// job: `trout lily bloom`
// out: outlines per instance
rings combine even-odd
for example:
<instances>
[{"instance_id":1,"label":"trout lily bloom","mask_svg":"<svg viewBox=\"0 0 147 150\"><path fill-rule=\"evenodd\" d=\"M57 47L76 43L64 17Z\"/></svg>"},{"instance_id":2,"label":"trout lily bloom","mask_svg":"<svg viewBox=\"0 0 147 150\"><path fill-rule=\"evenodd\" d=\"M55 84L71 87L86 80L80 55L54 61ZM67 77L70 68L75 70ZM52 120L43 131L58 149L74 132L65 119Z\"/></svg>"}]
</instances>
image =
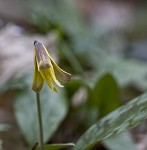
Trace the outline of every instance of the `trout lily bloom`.
<instances>
[{"instance_id":1,"label":"trout lily bloom","mask_svg":"<svg viewBox=\"0 0 147 150\"><path fill-rule=\"evenodd\" d=\"M34 77L33 82L31 88L33 90L38 93L39 93L42 88L44 81L46 81L48 85L51 89L52 91L57 92L59 92L58 91L54 85L55 84L59 86L59 87L63 87L58 80L62 81L63 82L69 82L71 77L71 74L66 72L59 67L54 61L49 54L47 50L44 45L39 42L35 40L34 43Z\"/></svg>"}]
</instances>

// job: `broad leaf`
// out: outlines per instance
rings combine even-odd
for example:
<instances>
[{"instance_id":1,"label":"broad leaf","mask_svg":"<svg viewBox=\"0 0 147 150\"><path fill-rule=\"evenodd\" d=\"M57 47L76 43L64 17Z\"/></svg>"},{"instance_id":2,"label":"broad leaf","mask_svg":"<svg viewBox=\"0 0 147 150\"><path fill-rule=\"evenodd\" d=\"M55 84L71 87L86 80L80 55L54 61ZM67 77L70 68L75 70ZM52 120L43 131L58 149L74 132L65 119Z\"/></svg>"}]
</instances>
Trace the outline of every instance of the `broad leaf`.
<instances>
[{"instance_id":1,"label":"broad leaf","mask_svg":"<svg viewBox=\"0 0 147 150\"><path fill-rule=\"evenodd\" d=\"M106 147L110 150L137 150L137 149L134 142L132 141L131 136L127 133L121 133L123 134L114 135L104 140L103 139L103 143L105 146Z\"/></svg>"},{"instance_id":2,"label":"broad leaf","mask_svg":"<svg viewBox=\"0 0 147 150\"><path fill-rule=\"evenodd\" d=\"M108 73L104 75L99 79L98 79L94 88L91 92L89 96L89 98L88 105L94 107L94 108L96 107L99 111L99 117L101 117L107 114L118 107L120 104L120 94L118 86L115 80L111 74Z\"/></svg>"},{"instance_id":3,"label":"broad leaf","mask_svg":"<svg viewBox=\"0 0 147 150\"><path fill-rule=\"evenodd\" d=\"M15 104L15 111L17 120L21 130L28 144L32 145L37 142L38 142L39 132L38 124L37 111L36 96L35 92L34 92L30 90L23 90L25 91L20 91L16 93ZM66 98L64 93L60 88L59 93L59 94L51 92L51 91L46 85L41 92L40 99L41 97L41 107L43 120L44 138L44 142L46 142L52 135L56 130L65 116L67 112L67 107Z\"/></svg>"},{"instance_id":4,"label":"broad leaf","mask_svg":"<svg viewBox=\"0 0 147 150\"><path fill-rule=\"evenodd\" d=\"M56 144L44 145L44 150L57 150L62 149L68 147L74 147L74 144L72 143L68 143L64 144ZM37 150L41 150L38 146L36 149Z\"/></svg>"},{"instance_id":5,"label":"broad leaf","mask_svg":"<svg viewBox=\"0 0 147 150\"><path fill-rule=\"evenodd\" d=\"M141 97L136 98L130 102L114 111L96 123L89 128L81 137L77 142L76 146L75 146L74 150L86 150L92 148L97 142L102 140L111 136L111 135L118 134L136 126L140 123L146 118L147 118L147 93L144 94L140 96Z\"/></svg>"}]
</instances>

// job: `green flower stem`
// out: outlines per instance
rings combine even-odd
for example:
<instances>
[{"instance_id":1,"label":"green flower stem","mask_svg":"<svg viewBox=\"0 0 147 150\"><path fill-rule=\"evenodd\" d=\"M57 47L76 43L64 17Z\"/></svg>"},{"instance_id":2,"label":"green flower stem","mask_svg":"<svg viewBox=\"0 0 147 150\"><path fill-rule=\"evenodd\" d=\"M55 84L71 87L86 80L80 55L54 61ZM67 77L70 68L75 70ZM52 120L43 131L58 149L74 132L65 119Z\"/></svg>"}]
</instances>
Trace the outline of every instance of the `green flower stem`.
<instances>
[{"instance_id":1,"label":"green flower stem","mask_svg":"<svg viewBox=\"0 0 147 150\"><path fill-rule=\"evenodd\" d=\"M37 98L36 96L37 100L37 104L38 118L39 125L40 139L40 150L44 150L43 139L43 132L42 121L41 110L40 99L40 95L41 94L37 93L36 94Z\"/></svg>"}]
</instances>

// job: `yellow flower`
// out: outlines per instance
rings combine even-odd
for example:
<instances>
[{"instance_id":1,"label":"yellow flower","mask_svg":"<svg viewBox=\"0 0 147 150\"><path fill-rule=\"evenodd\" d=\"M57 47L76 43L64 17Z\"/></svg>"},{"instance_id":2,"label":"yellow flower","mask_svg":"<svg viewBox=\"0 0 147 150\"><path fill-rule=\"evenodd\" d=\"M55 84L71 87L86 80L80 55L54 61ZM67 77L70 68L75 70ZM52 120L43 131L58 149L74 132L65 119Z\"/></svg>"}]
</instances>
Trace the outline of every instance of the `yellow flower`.
<instances>
[{"instance_id":1,"label":"yellow flower","mask_svg":"<svg viewBox=\"0 0 147 150\"><path fill-rule=\"evenodd\" d=\"M54 85L54 83L60 87L63 87L58 80L62 81L63 82L69 82L71 77L71 74L66 72L59 67L53 60L49 54L47 50L44 45L39 42L35 40L34 43L35 50L34 51L34 77L33 82L31 88L33 90L38 93L39 93L42 88L44 81L46 81L48 85L51 89L52 91L57 92L59 92L58 91Z\"/></svg>"}]
</instances>

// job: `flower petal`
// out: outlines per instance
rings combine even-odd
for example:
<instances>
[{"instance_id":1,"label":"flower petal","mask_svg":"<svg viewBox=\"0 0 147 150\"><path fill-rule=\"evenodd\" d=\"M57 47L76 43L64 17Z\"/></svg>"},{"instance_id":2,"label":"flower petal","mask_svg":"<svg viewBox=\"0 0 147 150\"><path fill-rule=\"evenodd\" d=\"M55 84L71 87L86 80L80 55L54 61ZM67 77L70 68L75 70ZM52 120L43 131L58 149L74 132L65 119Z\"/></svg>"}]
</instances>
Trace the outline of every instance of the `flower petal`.
<instances>
[{"instance_id":1,"label":"flower petal","mask_svg":"<svg viewBox=\"0 0 147 150\"><path fill-rule=\"evenodd\" d=\"M63 87L58 80L58 79L64 82L69 82L71 77L71 74L68 73L61 69L53 60L49 54L47 50L44 45L37 41L34 41L35 53L35 71L36 76L34 78L36 77L43 81L45 80L49 86L53 91L57 92L59 91L55 88L54 83L56 83L59 87ZM34 82L36 82L35 80Z\"/></svg>"},{"instance_id":2,"label":"flower petal","mask_svg":"<svg viewBox=\"0 0 147 150\"><path fill-rule=\"evenodd\" d=\"M51 76L51 77L56 84L60 87L64 87L64 86L60 84L60 83L56 78L53 67L52 67L48 69Z\"/></svg>"},{"instance_id":3,"label":"flower petal","mask_svg":"<svg viewBox=\"0 0 147 150\"><path fill-rule=\"evenodd\" d=\"M31 88L30 89L35 91L35 92L39 93L42 88L44 80L43 80L42 76L41 76L39 71L38 71L36 59L36 53L34 50L34 77Z\"/></svg>"},{"instance_id":4,"label":"flower petal","mask_svg":"<svg viewBox=\"0 0 147 150\"><path fill-rule=\"evenodd\" d=\"M36 41L34 41L34 45L36 53L36 59L39 72L41 70L42 70L52 67L52 66L49 56L48 58L48 53L45 51L43 46L40 42Z\"/></svg>"},{"instance_id":5,"label":"flower petal","mask_svg":"<svg viewBox=\"0 0 147 150\"><path fill-rule=\"evenodd\" d=\"M40 71L40 73L42 77L47 83L49 87L50 87L52 91L57 92L58 92L58 91L55 86L54 86L52 77L51 77L48 69L46 70Z\"/></svg>"},{"instance_id":6,"label":"flower petal","mask_svg":"<svg viewBox=\"0 0 147 150\"><path fill-rule=\"evenodd\" d=\"M54 61L49 54L44 45L43 44L44 50L45 50L47 54L50 59L54 69L55 75L57 79L63 82L70 82L71 76L71 74L61 69Z\"/></svg>"}]
</instances>

